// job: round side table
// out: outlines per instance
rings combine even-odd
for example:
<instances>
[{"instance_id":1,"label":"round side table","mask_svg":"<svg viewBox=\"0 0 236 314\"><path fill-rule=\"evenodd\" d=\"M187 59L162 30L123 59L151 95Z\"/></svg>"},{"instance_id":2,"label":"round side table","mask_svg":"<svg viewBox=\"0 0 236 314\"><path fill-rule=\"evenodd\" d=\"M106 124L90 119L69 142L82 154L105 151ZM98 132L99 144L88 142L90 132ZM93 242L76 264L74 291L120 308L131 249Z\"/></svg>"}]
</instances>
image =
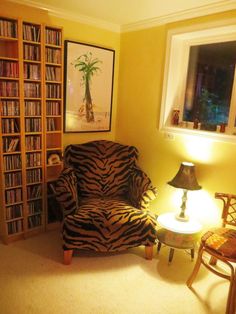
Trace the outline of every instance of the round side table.
<instances>
[{"instance_id":1,"label":"round side table","mask_svg":"<svg viewBox=\"0 0 236 314\"><path fill-rule=\"evenodd\" d=\"M162 228L158 230L157 235L158 241L158 245L157 250L160 251L162 243L171 248L170 249L169 256L169 264L172 260L174 255L174 249L190 249L191 253L191 257L193 261L194 255L194 250L201 231L202 227L200 223L194 220L182 221L177 219L174 213L166 213L158 216L157 220L159 224Z\"/></svg>"}]
</instances>

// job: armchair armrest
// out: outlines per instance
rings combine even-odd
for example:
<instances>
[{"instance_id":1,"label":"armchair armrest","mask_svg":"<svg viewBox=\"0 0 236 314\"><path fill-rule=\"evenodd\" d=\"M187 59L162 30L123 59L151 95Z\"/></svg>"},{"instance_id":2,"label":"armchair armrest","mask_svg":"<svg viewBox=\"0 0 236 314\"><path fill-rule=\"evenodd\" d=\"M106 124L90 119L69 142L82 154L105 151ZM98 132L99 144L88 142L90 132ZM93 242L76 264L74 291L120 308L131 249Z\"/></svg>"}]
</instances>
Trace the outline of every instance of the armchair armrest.
<instances>
[{"instance_id":1,"label":"armchair armrest","mask_svg":"<svg viewBox=\"0 0 236 314\"><path fill-rule=\"evenodd\" d=\"M135 170L134 171L131 175L129 179L129 198L133 206L137 208L145 210L149 207L149 203L156 198L157 194L157 190L154 186L153 188L151 181L147 175L140 168L136 166Z\"/></svg>"},{"instance_id":2,"label":"armchair armrest","mask_svg":"<svg viewBox=\"0 0 236 314\"><path fill-rule=\"evenodd\" d=\"M74 169L69 167L63 169L57 181L56 182L54 189L55 189L55 196L62 209L63 213L63 217L64 217L70 214L73 214L78 207L78 180Z\"/></svg>"}]
</instances>

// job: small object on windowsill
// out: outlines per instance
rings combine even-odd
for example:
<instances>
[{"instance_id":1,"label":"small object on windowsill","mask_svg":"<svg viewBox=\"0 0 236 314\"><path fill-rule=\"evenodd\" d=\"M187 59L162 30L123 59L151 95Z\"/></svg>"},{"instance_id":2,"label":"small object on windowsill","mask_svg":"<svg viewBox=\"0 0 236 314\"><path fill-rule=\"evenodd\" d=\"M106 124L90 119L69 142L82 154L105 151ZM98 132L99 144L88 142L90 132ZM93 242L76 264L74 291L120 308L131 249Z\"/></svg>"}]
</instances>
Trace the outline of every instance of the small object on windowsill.
<instances>
[{"instance_id":1,"label":"small object on windowsill","mask_svg":"<svg viewBox=\"0 0 236 314\"><path fill-rule=\"evenodd\" d=\"M226 129L226 124L222 123L221 125L220 123L220 131L221 133L225 133Z\"/></svg>"},{"instance_id":2,"label":"small object on windowsill","mask_svg":"<svg viewBox=\"0 0 236 314\"><path fill-rule=\"evenodd\" d=\"M176 109L174 109L172 115L172 125L179 125L179 116L180 110Z\"/></svg>"},{"instance_id":3,"label":"small object on windowsill","mask_svg":"<svg viewBox=\"0 0 236 314\"><path fill-rule=\"evenodd\" d=\"M195 118L193 122L193 129L198 129L199 119L197 118Z\"/></svg>"}]
</instances>

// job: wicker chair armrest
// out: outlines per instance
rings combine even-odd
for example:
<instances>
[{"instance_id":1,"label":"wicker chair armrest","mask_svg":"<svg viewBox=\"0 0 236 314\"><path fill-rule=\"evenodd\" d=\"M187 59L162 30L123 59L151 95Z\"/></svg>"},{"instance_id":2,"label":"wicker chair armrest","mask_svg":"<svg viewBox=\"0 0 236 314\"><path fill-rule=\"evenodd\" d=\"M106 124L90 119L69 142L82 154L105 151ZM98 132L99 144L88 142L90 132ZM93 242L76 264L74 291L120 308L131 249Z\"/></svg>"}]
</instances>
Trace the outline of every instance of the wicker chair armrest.
<instances>
[{"instance_id":1,"label":"wicker chair armrest","mask_svg":"<svg viewBox=\"0 0 236 314\"><path fill-rule=\"evenodd\" d=\"M62 171L59 177L56 182L54 187L56 200L57 200L61 207L63 212L63 217L68 216L66 215L73 214L78 208L78 180L74 169L69 167L62 169Z\"/></svg>"},{"instance_id":2,"label":"wicker chair armrest","mask_svg":"<svg viewBox=\"0 0 236 314\"><path fill-rule=\"evenodd\" d=\"M149 203L157 197L157 191L156 187L153 186L150 179L145 172L143 172L140 168L136 166L135 170L132 173L129 179L129 198L133 206L137 208L145 210L149 207Z\"/></svg>"}]
</instances>

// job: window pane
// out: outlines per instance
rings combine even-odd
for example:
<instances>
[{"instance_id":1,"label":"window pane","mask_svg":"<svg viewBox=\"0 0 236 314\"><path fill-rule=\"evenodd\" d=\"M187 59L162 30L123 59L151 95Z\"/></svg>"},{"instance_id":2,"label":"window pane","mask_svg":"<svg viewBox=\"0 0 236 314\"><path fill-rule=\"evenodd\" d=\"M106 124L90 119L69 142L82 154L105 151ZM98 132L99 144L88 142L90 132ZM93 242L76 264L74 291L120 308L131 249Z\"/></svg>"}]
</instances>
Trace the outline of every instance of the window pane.
<instances>
[{"instance_id":1,"label":"window pane","mask_svg":"<svg viewBox=\"0 0 236 314\"><path fill-rule=\"evenodd\" d=\"M183 119L185 121L197 121L201 122L201 129L215 130L216 125L227 124L228 120L232 89L234 76L236 49L236 41L229 42L209 44L205 45L192 46L190 49L190 54L184 106Z\"/></svg>"}]
</instances>

